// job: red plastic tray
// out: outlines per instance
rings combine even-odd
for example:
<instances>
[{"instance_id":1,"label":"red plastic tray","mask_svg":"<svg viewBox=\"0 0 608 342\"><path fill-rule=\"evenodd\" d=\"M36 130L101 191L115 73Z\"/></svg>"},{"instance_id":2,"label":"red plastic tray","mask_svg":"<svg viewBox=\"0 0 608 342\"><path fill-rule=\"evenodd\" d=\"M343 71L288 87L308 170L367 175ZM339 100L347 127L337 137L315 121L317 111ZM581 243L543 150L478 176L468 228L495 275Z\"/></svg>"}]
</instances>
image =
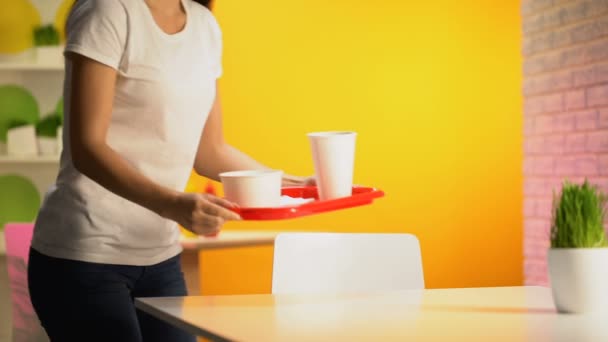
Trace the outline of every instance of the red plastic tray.
<instances>
[{"instance_id":1,"label":"red plastic tray","mask_svg":"<svg viewBox=\"0 0 608 342\"><path fill-rule=\"evenodd\" d=\"M384 192L376 188L355 186L357 187L353 187L352 196L335 199L322 201L318 199L317 187L313 186L307 187L286 187L282 189L282 195L297 198L314 198L316 201L290 206L284 206L272 208L238 208L234 210L245 220L276 220L289 219L328 212L338 210L370 204L376 199L384 196Z\"/></svg>"}]
</instances>

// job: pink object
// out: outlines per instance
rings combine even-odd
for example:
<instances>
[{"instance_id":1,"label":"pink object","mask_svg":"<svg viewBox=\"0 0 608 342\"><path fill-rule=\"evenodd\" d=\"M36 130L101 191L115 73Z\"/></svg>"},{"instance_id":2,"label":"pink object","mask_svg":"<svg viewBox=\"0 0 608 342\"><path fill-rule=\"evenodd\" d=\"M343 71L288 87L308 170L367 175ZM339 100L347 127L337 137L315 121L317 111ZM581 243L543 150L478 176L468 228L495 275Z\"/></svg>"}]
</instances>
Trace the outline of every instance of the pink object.
<instances>
[{"instance_id":1,"label":"pink object","mask_svg":"<svg viewBox=\"0 0 608 342\"><path fill-rule=\"evenodd\" d=\"M31 223L10 223L5 225L4 233L5 237L8 272L11 293L13 328L13 341L47 341L49 340L35 313L30 300L27 278L27 266L29 258L29 250L33 234L33 229L34 225Z\"/></svg>"}]
</instances>

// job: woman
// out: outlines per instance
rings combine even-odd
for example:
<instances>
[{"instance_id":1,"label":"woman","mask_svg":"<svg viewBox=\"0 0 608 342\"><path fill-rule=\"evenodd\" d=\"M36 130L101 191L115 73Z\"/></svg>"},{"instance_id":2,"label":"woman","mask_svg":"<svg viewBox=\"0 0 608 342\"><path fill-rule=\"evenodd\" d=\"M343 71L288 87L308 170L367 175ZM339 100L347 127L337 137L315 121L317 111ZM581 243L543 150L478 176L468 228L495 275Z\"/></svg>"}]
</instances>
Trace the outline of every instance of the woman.
<instances>
[{"instance_id":1,"label":"woman","mask_svg":"<svg viewBox=\"0 0 608 342\"><path fill-rule=\"evenodd\" d=\"M208 9L193 0L79 0L72 10L67 22L66 73L64 89L66 124L60 171L55 186L46 196L37 219L28 268L30 293L33 305L43 326L53 341L194 341L192 336L135 310L132 298L151 296L185 296L186 290L179 262L178 223L195 233L203 235L217 233L225 221L240 219L231 209L232 203L210 195L182 193L191 170L217 180L220 172L242 169L259 169L265 167L223 141L221 112L216 82L221 73L221 33L216 21ZM290 185L303 184L304 178L286 176L284 183Z\"/></svg>"}]
</instances>

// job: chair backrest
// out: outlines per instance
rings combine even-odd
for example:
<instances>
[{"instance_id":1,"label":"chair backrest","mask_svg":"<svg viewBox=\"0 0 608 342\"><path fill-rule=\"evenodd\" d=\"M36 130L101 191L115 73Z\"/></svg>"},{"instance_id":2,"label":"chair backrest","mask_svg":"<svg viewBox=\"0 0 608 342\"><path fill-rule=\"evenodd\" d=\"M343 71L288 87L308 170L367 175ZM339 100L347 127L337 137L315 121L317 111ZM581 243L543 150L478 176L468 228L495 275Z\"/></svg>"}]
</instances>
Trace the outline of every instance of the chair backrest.
<instances>
[{"instance_id":1,"label":"chair backrest","mask_svg":"<svg viewBox=\"0 0 608 342\"><path fill-rule=\"evenodd\" d=\"M27 266L29 259L29 250L33 234L34 225L31 223L7 223L4 230L6 248L6 252L11 295L13 326L13 341L48 341L46 334L40 324L36 314L32 306L29 294L27 278Z\"/></svg>"},{"instance_id":2,"label":"chair backrest","mask_svg":"<svg viewBox=\"0 0 608 342\"><path fill-rule=\"evenodd\" d=\"M272 284L272 294L352 293L374 292L407 289L424 289L424 280L420 248L418 240L414 235L408 234L337 233L283 233L278 235L275 241Z\"/></svg>"}]
</instances>

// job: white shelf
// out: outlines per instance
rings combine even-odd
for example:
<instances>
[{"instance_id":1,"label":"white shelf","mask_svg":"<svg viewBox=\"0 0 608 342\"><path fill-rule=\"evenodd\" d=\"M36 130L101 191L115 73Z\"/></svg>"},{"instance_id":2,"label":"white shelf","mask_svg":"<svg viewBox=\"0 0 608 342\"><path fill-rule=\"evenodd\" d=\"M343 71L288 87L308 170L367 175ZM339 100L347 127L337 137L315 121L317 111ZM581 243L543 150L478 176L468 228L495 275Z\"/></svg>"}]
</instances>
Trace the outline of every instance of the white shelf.
<instances>
[{"instance_id":1,"label":"white shelf","mask_svg":"<svg viewBox=\"0 0 608 342\"><path fill-rule=\"evenodd\" d=\"M64 64L54 64L42 63L30 62L32 63L22 62L17 63L9 62L0 62L0 70L9 71L64 71Z\"/></svg>"},{"instance_id":2,"label":"white shelf","mask_svg":"<svg viewBox=\"0 0 608 342\"><path fill-rule=\"evenodd\" d=\"M59 163L59 155L53 156L16 156L0 155L0 164L8 164L6 163L18 164L29 163L27 164L38 163Z\"/></svg>"}]
</instances>

